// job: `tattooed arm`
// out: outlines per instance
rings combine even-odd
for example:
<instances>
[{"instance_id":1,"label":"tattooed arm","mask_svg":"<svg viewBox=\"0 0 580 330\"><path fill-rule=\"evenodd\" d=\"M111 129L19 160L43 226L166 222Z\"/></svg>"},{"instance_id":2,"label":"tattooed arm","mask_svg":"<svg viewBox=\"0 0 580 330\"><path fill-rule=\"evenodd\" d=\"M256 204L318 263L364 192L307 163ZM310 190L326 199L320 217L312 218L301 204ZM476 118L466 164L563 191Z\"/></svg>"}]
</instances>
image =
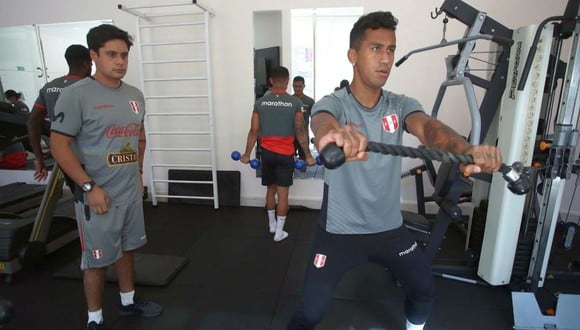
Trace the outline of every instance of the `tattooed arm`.
<instances>
[{"instance_id":1,"label":"tattooed arm","mask_svg":"<svg viewBox=\"0 0 580 330\"><path fill-rule=\"evenodd\" d=\"M431 117L422 112L415 112L406 117L405 122L407 130L418 138L420 142L428 148L461 154L468 154L472 155L475 164L466 166L461 169L468 173L488 172L498 170L501 163L501 153L497 147L488 145L478 145L474 146L470 144L460 135L437 119Z\"/></svg>"}]
</instances>

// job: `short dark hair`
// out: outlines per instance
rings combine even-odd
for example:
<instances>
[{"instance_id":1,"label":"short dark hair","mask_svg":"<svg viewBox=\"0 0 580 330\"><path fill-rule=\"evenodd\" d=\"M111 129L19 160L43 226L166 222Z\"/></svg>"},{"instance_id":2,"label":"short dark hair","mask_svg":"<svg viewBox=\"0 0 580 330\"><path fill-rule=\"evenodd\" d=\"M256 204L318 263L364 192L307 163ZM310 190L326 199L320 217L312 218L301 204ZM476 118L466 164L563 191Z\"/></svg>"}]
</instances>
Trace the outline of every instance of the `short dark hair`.
<instances>
[{"instance_id":1,"label":"short dark hair","mask_svg":"<svg viewBox=\"0 0 580 330\"><path fill-rule=\"evenodd\" d=\"M5 91L4 95L6 99L10 99L12 97L16 97L20 98L21 96L21 94L16 92L15 90L10 89Z\"/></svg>"},{"instance_id":2,"label":"short dark hair","mask_svg":"<svg viewBox=\"0 0 580 330\"><path fill-rule=\"evenodd\" d=\"M282 66L277 66L279 67L273 67L270 71L270 78L271 78L276 81L282 80L284 79L288 79L290 75L289 76L289 72L287 68Z\"/></svg>"},{"instance_id":3,"label":"short dark hair","mask_svg":"<svg viewBox=\"0 0 580 330\"><path fill-rule=\"evenodd\" d=\"M98 50L107 42L111 40L118 39L125 41L129 50L133 43L133 38L125 31L113 25L109 24L101 24L101 25L94 27L90 29L87 35L87 44L89 49L94 51L98 53Z\"/></svg>"},{"instance_id":4,"label":"short dark hair","mask_svg":"<svg viewBox=\"0 0 580 330\"><path fill-rule=\"evenodd\" d=\"M377 11L361 16L353 26L350 33L350 48L357 48L364 34L367 29L371 29L375 30L380 28L389 29L394 31L399 21L393 16L391 12L387 11Z\"/></svg>"},{"instance_id":5,"label":"short dark hair","mask_svg":"<svg viewBox=\"0 0 580 330\"><path fill-rule=\"evenodd\" d=\"M300 76L296 76L293 78L293 82L300 82L305 83L305 81L304 77Z\"/></svg>"},{"instance_id":6,"label":"short dark hair","mask_svg":"<svg viewBox=\"0 0 580 330\"><path fill-rule=\"evenodd\" d=\"M68 47L65 52L65 57L67 64L71 67L77 66L91 61L89 50L85 46L77 44L73 44Z\"/></svg>"}]
</instances>

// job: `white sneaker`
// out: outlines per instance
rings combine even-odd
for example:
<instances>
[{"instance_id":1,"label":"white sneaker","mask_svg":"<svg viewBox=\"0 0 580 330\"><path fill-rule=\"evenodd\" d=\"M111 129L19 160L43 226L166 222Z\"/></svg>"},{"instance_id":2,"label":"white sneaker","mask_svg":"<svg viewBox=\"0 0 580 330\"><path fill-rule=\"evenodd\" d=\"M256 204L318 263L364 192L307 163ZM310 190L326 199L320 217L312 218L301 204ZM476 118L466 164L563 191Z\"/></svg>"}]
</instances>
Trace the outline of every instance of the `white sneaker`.
<instances>
[{"instance_id":1,"label":"white sneaker","mask_svg":"<svg viewBox=\"0 0 580 330\"><path fill-rule=\"evenodd\" d=\"M279 242L287 238L288 237L288 233L284 231L282 231L281 230L280 235L276 235L274 236L274 240L275 242Z\"/></svg>"}]
</instances>

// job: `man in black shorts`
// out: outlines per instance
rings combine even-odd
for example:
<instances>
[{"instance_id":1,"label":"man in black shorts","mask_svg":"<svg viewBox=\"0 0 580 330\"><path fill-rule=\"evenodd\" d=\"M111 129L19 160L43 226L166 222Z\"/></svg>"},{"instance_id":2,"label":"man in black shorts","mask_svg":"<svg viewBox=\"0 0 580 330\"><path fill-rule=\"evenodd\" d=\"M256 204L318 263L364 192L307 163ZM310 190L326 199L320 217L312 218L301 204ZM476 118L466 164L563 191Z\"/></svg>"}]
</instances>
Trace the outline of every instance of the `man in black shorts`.
<instances>
[{"instance_id":1,"label":"man in black shorts","mask_svg":"<svg viewBox=\"0 0 580 330\"><path fill-rule=\"evenodd\" d=\"M266 205L268 216L270 233L274 233L274 241L280 241L288 237L288 233L283 231L289 207L288 202L289 188L293 183L295 145L294 147L295 137L305 152L307 165L313 165L317 163L308 149L308 138L306 132L301 108L302 104L298 99L293 97L286 92L289 81L289 71L284 67L274 67L270 73L270 81L272 85L272 92L257 100L254 107L245 150L240 161L247 164L250 160L251 153L260 135L259 145L261 149L262 179L262 185L267 186L266 199Z\"/></svg>"}]
</instances>

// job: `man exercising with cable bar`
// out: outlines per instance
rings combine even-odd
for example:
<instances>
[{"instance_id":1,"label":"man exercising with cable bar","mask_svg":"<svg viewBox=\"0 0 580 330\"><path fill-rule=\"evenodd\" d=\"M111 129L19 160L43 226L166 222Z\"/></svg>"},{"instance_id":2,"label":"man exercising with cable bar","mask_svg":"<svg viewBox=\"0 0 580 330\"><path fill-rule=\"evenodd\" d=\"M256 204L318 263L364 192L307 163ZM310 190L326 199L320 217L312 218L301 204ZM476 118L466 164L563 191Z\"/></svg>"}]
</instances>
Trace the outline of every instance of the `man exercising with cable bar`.
<instances>
[{"instance_id":1,"label":"man exercising with cable bar","mask_svg":"<svg viewBox=\"0 0 580 330\"><path fill-rule=\"evenodd\" d=\"M406 295L405 305L406 329L415 330L423 329L434 301L435 293L430 262L418 246L412 235L403 225L400 202L401 156L370 154L365 151L368 141L402 145L403 130L414 135L428 148L473 156L474 164L461 166L464 173L488 172L498 170L501 164L501 154L497 147L485 145L471 146L465 139L443 123L427 115L416 99L381 89L388 79L393 62L396 45L395 31L398 21L391 13L379 11L362 16L354 25L350 33L350 46L348 58L353 67L353 79L349 86L326 96L314 105L312 112L311 127L315 137L315 145L319 151L332 141L341 147L348 162L335 169L325 171L324 195L319 221L319 226L309 260L303 296L299 310L290 321L287 329L313 329L322 319L330 305L335 287L347 271L363 263L374 262L384 265L400 283Z\"/></svg>"}]
</instances>

